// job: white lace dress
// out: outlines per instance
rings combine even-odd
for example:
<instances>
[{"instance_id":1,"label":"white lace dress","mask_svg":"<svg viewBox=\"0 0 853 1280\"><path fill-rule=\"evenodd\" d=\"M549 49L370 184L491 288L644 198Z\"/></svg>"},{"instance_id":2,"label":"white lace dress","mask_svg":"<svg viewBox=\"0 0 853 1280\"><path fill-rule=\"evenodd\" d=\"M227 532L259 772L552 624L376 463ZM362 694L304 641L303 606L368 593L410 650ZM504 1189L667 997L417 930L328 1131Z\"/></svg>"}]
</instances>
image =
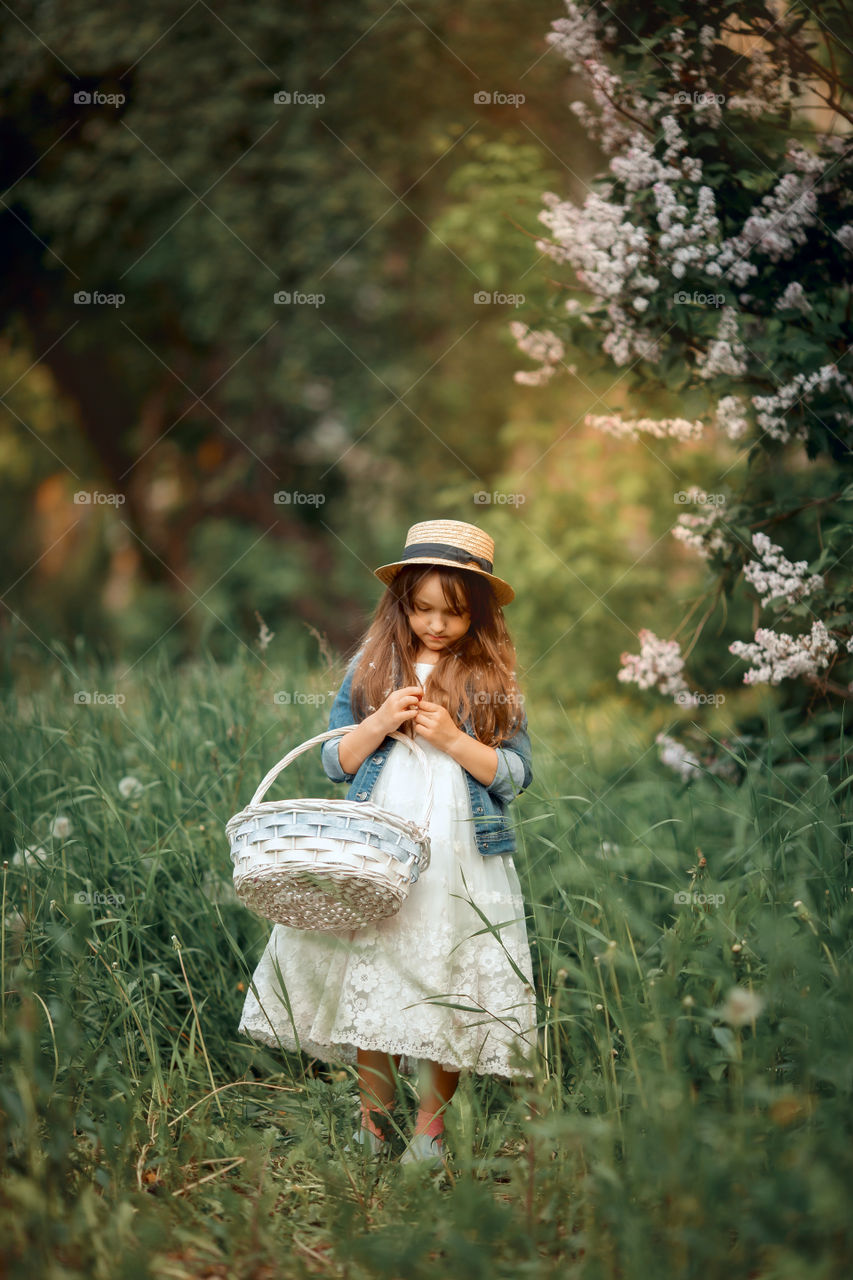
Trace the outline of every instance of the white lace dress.
<instances>
[{"instance_id":1,"label":"white lace dress","mask_svg":"<svg viewBox=\"0 0 853 1280\"><path fill-rule=\"evenodd\" d=\"M502 1076L530 1076L537 1043L537 1016L522 894L511 854L482 856L476 845L468 790L461 765L421 737L417 739L434 769L434 802L430 826L431 862L396 915L356 930L332 932L298 930L276 924L253 977L253 987L247 994L238 1030L259 1042L293 1051L299 1049L324 1061L355 1062L355 1047L403 1054L402 1071L414 1071L417 1059L428 1059L446 1067ZM402 743L394 743L370 798L374 803L411 819L423 813L423 775L418 762ZM417 677L425 684L431 664L417 663ZM490 933L472 901L499 933Z\"/></svg>"}]
</instances>

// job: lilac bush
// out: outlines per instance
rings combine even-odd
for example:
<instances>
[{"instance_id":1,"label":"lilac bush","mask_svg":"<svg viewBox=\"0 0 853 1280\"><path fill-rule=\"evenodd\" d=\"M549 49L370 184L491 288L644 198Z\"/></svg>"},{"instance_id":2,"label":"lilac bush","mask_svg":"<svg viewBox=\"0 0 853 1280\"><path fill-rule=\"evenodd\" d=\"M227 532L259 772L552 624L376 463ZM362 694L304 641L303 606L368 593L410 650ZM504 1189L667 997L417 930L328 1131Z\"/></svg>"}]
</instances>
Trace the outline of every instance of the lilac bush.
<instances>
[{"instance_id":1,"label":"lilac bush","mask_svg":"<svg viewBox=\"0 0 853 1280\"><path fill-rule=\"evenodd\" d=\"M719 680L746 661L745 684L805 681L836 705L850 696L851 608L853 387L850 274L853 258L853 140L849 93L853 72L840 11L816 20L801 2L779 9L757 0L737 5L708 2L689 10L675 3L598 5L571 0L547 37L588 91L571 109L607 162L580 202L546 191L539 217L549 234L536 241L538 251L566 271L548 314L534 325L512 322L512 337L539 368L516 372L516 382L533 387L577 371L578 356L587 356L587 369L623 370L614 387L630 373L633 417L622 410L586 414L585 424L618 438L716 442L727 462L733 451L746 461L741 489L704 514L678 516L671 533L709 565L708 595L753 599L753 637L719 646ZM619 678L693 706L679 641L641 631L641 655L624 654ZM669 418L653 411L675 396L682 412Z\"/></svg>"}]
</instances>

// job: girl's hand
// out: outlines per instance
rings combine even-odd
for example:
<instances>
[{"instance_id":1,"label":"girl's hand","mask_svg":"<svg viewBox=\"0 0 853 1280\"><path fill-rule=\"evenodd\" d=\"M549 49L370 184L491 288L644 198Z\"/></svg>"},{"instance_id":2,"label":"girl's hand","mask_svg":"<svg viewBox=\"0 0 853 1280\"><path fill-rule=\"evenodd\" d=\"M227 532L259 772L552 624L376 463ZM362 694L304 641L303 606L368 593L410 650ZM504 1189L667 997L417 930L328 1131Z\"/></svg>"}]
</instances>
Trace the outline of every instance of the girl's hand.
<instances>
[{"instance_id":1,"label":"girl's hand","mask_svg":"<svg viewBox=\"0 0 853 1280\"><path fill-rule=\"evenodd\" d=\"M383 729L386 735L396 731L402 723L415 717L418 713L419 704L422 698L423 690L418 686L411 686L393 691L374 715L378 728Z\"/></svg>"},{"instance_id":2,"label":"girl's hand","mask_svg":"<svg viewBox=\"0 0 853 1280\"><path fill-rule=\"evenodd\" d=\"M462 733L445 707L422 698L414 720L414 729L416 734L420 734L434 746L448 753Z\"/></svg>"}]
</instances>

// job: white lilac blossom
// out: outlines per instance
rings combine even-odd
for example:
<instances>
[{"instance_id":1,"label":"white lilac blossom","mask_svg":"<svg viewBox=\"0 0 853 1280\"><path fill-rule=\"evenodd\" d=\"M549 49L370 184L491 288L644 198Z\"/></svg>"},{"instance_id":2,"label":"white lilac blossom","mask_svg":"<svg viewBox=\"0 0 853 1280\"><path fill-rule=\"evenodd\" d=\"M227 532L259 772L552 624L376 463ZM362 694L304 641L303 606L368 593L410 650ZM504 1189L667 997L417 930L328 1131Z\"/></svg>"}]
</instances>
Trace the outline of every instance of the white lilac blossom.
<instances>
[{"instance_id":1,"label":"white lilac blossom","mask_svg":"<svg viewBox=\"0 0 853 1280\"><path fill-rule=\"evenodd\" d=\"M621 438L638 439L641 431L658 438L672 438L684 441L700 438L704 430L703 423L698 420L691 422L685 419L665 419L657 420L645 418L626 421L619 414L607 415L586 414L584 420L585 424L605 433Z\"/></svg>"},{"instance_id":2,"label":"white lilac blossom","mask_svg":"<svg viewBox=\"0 0 853 1280\"><path fill-rule=\"evenodd\" d=\"M758 266L749 260L751 254L764 254L774 263L791 257L807 240L807 231L818 222L818 196L846 183L848 175L840 173L841 165L832 165L824 181L816 181L817 174L826 169L826 161L810 152L793 140L789 140L785 156L797 171L781 175L775 187L750 212L740 233L723 242L717 263L710 270L713 275L724 274L740 287L758 273ZM816 139L821 146L826 140L826 134Z\"/></svg>"},{"instance_id":3,"label":"white lilac blossom","mask_svg":"<svg viewBox=\"0 0 853 1280\"><path fill-rule=\"evenodd\" d=\"M785 173L780 178L773 190L762 198L761 202L753 208L739 235L726 242L720 256L720 264L725 266L729 256L741 256L745 251L754 250L767 255L775 263L791 256L796 249L807 242L806 231L817 222L817 200L812 179L793 173ZM756 274L757 268L753 267L751 274Z\"/></svg>"},{"instance_id":4,"label":"white lilac blossom","mask_svg":"<svg viewBox=\"0 0 853 1280\"><path fill-rule=\"evenodd\" d=\"M619 365L638 357L654 362L661 355L653 334L636 330L636 316L650 312L654 293L690 273L727 279L741 289L767 263L791 257L806 241L808 232L818 221L818 200L823 193L844 190L852 161L844 139L822 134L815 139L820 152L834 151L838 158L832 165L794 139L787 141L787 170L750 210L739 233L722 240L712 187L702 183L702 163L690 154L678 117L686 95L661 89L653 99L636 93L605 65L608 26L602 26L593 6L566 1L566 17L556 20L547 39L589 86L594 103L571 104L589 134L602 146L619 189L611 182L588 194L581 208L548 192L540 218L551 230L552 240L538 242L539 251L572 265L578 278L606 310L606 319L597 321L605 336L605 349ZM792 101L790 62L801 45L796 34L785 48L751 49L741 54L739 80L746 92L729 94L726 112L777 110ZM719 40L719 30L708 21L689 47L687 35L677 27L667 33L667 47L674 75L691 61L690 114L702 113L704 125L715 128L722 122L717 87L707 82L709 49ZM745 353L737 335L737 317L732 310L709 351L699 351L698 365L705 379L719 373L737 376L745 370ZM781 279L782 299L796 298L803 312L809 303ZM647 192L654 191L659 235L648 217ZM853 250L853 224L836 233L844 247Z\"/></svg>"},{"instance_id":5,"label":"white lilac blossom","mask_svg":"<svg viewBox=\"0 0 853 1280\"><path fill-rule=\"evenodd\" d=\"M744 577L760 596L763 608L773 599L792 605L824 586L823 576L816 574L806 576L808 565L806 561L792 562L785 557L781 547L773 544L766 534L757 531L751 537L758 558L747 563L744 568Z\"/></svg>"},{"instance_id":6,"label":"white lilac blossom","mask_svg":"<svg viewBox=\"0 0 853 1280\"><path fill-rule=\"evenodd\" d=\"M623 154L610 160L609 169L629 192L645 191L656 184L661 185L666 181L677 180L683 175L670 161L677 159L677 152L684 149L686 142L672 116L663 121L666 139L670 144L662 160L654 155L652 140L638 130L633 134Z\"/></svg>"},{"instance_id":7,"label":"white lilac blossom","mask_svg":"<svg viewBox=\"0 0 853 1280\"><path fill-rule=\"evenodd\" d=\"M779 387L774 395L752 396L752 405L756 408L758 425L770 436L783 442L793 439L805 439L809 432L805 420L793 426L785 420L788 412L800 403L807 405L812 394L827 391L833 383L847 396L853 408L853 383L831 363L811 373L798 373L790 382ZM834 416L846 425L853 425L853 413L836 410Z\"/></svg>"},{"instance_id":8,"label":"white lilac blossom","mask_svg":"<svg viewBox=\"0 0 853 1280\"><path fill-rule=\"evenodd\" d=\"M663 694L672 696L675 701L683 705L691 705L695 700L695 695L690 692L683 676L684 659L678 642L662 640L648 629L640 629L639 636L641 651L639 655L625 653L621 655L622 666L617 675L619 681L636 683L641 689L657 688Z\"/></svg>"},{"instance_id":9,"label":"white lilac blossom","mask_svg":"<svg viewBox=\"0 0 853 1280\"><path fill-rule=\"evenodd\" d=\"M714 552L719 551L727 556L731 554L733 547L724 534L719 525L719 518L717 512L713 510L705 514L685 514L680 516L671 531L673 536L705 559L709 558Z\"/></svg>"},{"instance_id":10,"label":"white lilac blossom","mask_svg":"<svg viewBox=\"0 0 853 1280\"><path fill-rule=\"evenodd\" d=\"M699 186L696 198L696 209L688 225L689 210L685 204L681 203L670 185L663 181L656 181L652 188L658 210L656 221L663 234L658 239L658 250L676 249L673 255L681 263L692 261L703 267L718 253L717 242L719 235L719 221L716 215L716 203L713 191L707 184ZM676 272L672 274L684 275L684 271Z\"/></svg>"},{"instance_id":11,"label":"white lilac blossom","mask_svg":"<svg viewBox=\"0 0 853 1280\"><path fill-rule=\"evenodd\" d=\"M554 21L552 25L552 32L546 36L547 43L551 44L566 58L577 65L588 59L598 59L603 55L600 40L600 24L593 11L582 7L574 3L567 3L568 16Z\"/></svg>"},{"instance_id":12,"label":"white lilac blossom","mask_svg":"<svg viewBox=\"0 0 853 1280\"><path fill-rule=\"evenodd\" d=\"M794 636L762 628L756 629L754 642L736 641L729 645L730 652L753 664L744 674L744 683L748 685L763 683L778 685L783 679L800 677L817 678L820 669L827 667L831 656L837 652L837 644L820 620L812 624L810 635Z\"/></svg>"},{"instance_id":13,"label":"white lilac blossom","mask_svg":"<svg viewBox=\"0 0 853 1280\"><path fill-rule=\"evenodd\" d=\"M603 32L594 10L566 0L567 17L555 20L545 41L554 47L588 83L595 107L595 113L584 103L573 103L572 108L589 134L597 140L606 154L615 154L637 127L630 119L650 120L649 104L643 97L628 92L618 76L606 66L602 36L609 40L606 27Z\"/></svg>"},{"instance_id":14,"label":"white lilac blossom","mask_svg":"<svg viewBox=\"0 0 853 1280\"><path fill-rule=\"evenodd\" d=\"M807 315L813 309L806 296L801 283L797 281L791 281L776 301L775 306L776 310L795 309Z\"/></svg>"},{"instance_id":15,"label":"white lilac blossom","mask_svg":"<svg viewBox=\"0 0 853 1280\"><path fill-rule=\"evenodd\" d=\"M580 208L550 192L544 193L540 219L551 231L551 240L538 240L535 247L558 262L571 264L579 282L605 306L603 350L620 366L638 357L653 363L661 358L659 339L637 324L636 316L647 311L652 297L661 290L661 265L677 280L685 276L688 269L703 270L713 263L719 251L719 227L713 191L708 185L690 186L701 180L701 164L684 156L678 168L653 156L650 141L638 132L632 136L624 154L611 160L611 169L630 195L626 204L611 199L612 183L600 191L591 191ZM715 371L742 370L744 352L742 346L729 347L737 325L728 315L711 356ZM658 234L656 245L647 229L634 221L631 193L642 198L651 186L658 208ZM673 117L667 117L668 156L681 149L684 140ZM676 196L673 187L678 182L685 188L682 196Z\"/></svg>"},{"instance_id":16,"label":"white lilac blossom","mask_svg":"<svg viewBox=\"0 0 853 1280\"><path fill-rule=\"evenodd\" d=\"M715 427L723 432L731 440L735 441L743 437L748 429L748 421L745 415L745 404L741 397L734 395L730 395L721 398L716 406L714 422Z\"/></svg>"},{"instance_id":17,"label":"white lilac blossom","mask_svg":"<svg viewBox=\"0 0 853 1280\"><path fill-rule=\"evenodd\" d=\"M703 384L712 396L718 379L740 394L715 395L710 418L713 428L735 443L759 428L758 444L807 440L809 421L819 421L835 436L853 426L853 381L830 362L815 369L816 360L789 361L788 329L802 324L796 311L814 327L814 311L796 270L811 239L824 267L852 252L853 154L848 137L817 133L808 146L789 138L779 172L769 175L769 189L753 197L743 185L736 200L719 206L712 181L739 181L740 174L719 175L688 153L699 115L702 132L722 127L720 83L707 83L724 19L708 10L698 34L676 27L658 32L673 82L644 95L605 65L612 40L594 5L566 0L566 17L555 22L548 40L588 87L587 101L571 107L607 158L608 172L579 205L546 192L540 219L550 233L536 248L570 268L587 298L566 303L567 316L599 334L601 349L618 367L641 361L657 366L678 305L688 307L689 332L677 336L694 358L689 390ZM791 117L798 74L791 71L807 48L796 31L771 48L753 47L741 53L726 84L726 126L737 131L737 115ZM774 682L796 675L815 676L838 648L823 623L815 622L810 635L796 637L759 629L750 644L734 643L730 651L750 660L744 683ZM774 599L791 603L820 589L822 580L784 558L768 539L744 573L766 604ZM689 699L679 649L644 631L640 657L624 656L620 679ZM589 414L586 423L614 437L637 440L642 433L688 441L702 436L704 423L680 418L658 420ZM716 513L680 516L673 535L701 555L732 554ZM785 361L775 374L765 331L755 321L775 312L784 336L778 348ZM551 378L557 362L541 356L543 369L515 377L534 386ZM768 374L779 384L771 395L755 394ZM541 338L553 344L560 340L548 330ZM529 333L524 326L516 326L516 338ZM747 344L759 343L753 360Z\"/></svg>"},{"instance_id":18,"label":"white lilac blossom","mask_svg":"<svg viewBox=\"0 0 853 1280\"><path fill-rule=\"evenodd\" d=\"M602 349L618 365L628 364L634 357L654 362L660 359L660 343L648 332L634 326L633 320L617 303L610 303L607 308L607 312L610 329L603 342Z\"/></svg>"},{"instance_id":19,"label":"white lilac blossom","mask_svg":"<svg viewBox=\"0 0 853 1280\"><path fill-rule=\"evenodd\" d=\"M659 747L659 757L662 763L674 770L683 778L688 779L701 770L700 761L696 755L675 739L663 732L656 735L656 742Z\"/></svg>"},{"instance_id":20,"label":"white lilac blossom","mask_svg":"<svg viewBox=\"0 0 853 1280\"><path fill-rule=\"evenodd\" d=\"M628 211L624 205L610 201L597 192L591 192L581 209L551 192L544 192L542 199L547 208L539 216L542 223L551 229L554 241L538 240L535 247L558 262L570 262L583 285L603 299L624 293L626 282L636 273L640 276L650 263L650 242L648 232L643 228L634 226L626 217Z\"/></svg>"},{"instance_id":21,"label":"white lilac blossom","mask_svg":"<svg viewBox=\"0 0 853 1280\"><path fill-rule=\"evenodd\" d=\"M514 378L515 382L527 385L542 385L552 377L564 354L564 343L550 330L534 330L519 322L515 321L510 324L510 330L520 349L532 358L540 362L540 369L531 371L515 371ZM569 372L576 372L575 366L569 366Z\"/></svg>"},{"instance_id":22,"label":"white lilac blossom","mask_svg":"<svg viewBox=\"0 0 853 1280\"><path fill-rule=\"evenodd\" d=\"M737 314L733 307L727 306L722 309L716 339L712 341L706 352L700 355L697 361L697 369L701 378L706 379L722 374L728 376L738 377L745 373L747 368L746 350L739 338Z\"/></svg>"}]
</instances>

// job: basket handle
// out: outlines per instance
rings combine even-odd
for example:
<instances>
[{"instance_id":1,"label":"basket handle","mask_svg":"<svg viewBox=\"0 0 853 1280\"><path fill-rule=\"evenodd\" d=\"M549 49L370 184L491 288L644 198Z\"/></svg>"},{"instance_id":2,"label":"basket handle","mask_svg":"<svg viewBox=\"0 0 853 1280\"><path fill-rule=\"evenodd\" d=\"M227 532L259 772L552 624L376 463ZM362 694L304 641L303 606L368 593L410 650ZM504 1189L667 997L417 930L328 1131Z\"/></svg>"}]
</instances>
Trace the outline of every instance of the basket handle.
<instances>
[{"instance_id":1,"label":"basket handle","mask_svg":"<svg viewBox=\"0 0 853 1280\"><path fill-rule=\"evenodd\" d=\"M259 785L250 803L249 808L259 803L274 780L294 759L314 746L327 740L348 733L359 726L352 724L318 734L293 749L270 769ZM422 825L424 829L428 829L433 803L433 778L430 763L420 746L406 735L398 731L393 731L388 736L404 743L414 754L426 772L426 799L424 819Z\"/></svg>"}]
</instances>

